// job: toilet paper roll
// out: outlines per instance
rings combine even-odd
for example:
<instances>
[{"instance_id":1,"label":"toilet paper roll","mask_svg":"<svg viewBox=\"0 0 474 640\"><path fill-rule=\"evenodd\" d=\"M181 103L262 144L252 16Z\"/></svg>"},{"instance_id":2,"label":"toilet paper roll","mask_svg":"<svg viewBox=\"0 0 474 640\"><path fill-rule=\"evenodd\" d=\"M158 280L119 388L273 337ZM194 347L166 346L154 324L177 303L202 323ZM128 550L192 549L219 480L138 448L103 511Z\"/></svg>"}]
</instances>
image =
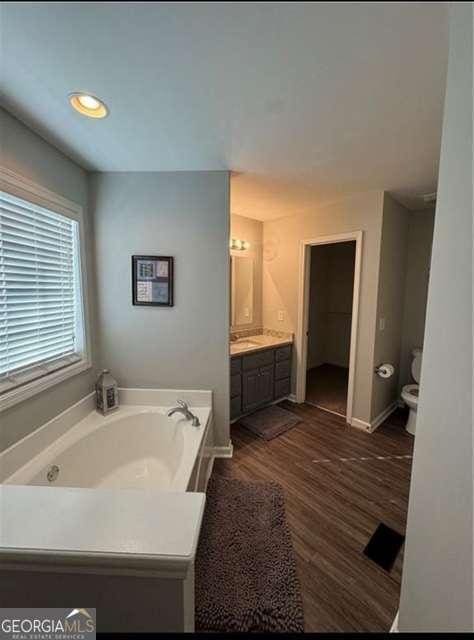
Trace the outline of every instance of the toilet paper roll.
<instances>
[{"instance_id":1,"label":"toilet paper roll","mask_svg":"<svg viewBox=\"0 0 474 640\"><path fill-rule=\"evenodd\" d=\"M389 378L394 374L395 370L395 369L392 364L385 363L383 364L382 364L376 368L376 373L382 378Z\"/></svg>"}]
</instances>

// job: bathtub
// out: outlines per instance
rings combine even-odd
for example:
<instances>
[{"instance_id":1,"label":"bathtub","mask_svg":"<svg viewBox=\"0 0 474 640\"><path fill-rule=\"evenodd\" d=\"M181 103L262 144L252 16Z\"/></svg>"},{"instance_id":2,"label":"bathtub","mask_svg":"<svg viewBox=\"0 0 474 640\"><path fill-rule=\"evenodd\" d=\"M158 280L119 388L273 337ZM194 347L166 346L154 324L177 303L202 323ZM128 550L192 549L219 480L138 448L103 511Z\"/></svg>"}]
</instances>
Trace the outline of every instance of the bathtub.
<instances>
[{"instance_id":1,"label":"bathtub","mask_svg":"<svg viewBox=\"0 0 474 640\"><path fill-rule=\"evenodd\" d=\"M77 600L98 608L98 630L109 632L189 632L194 630L194 564L204 510L206 482L212 468L212 391L193 391L119 389L120 408L105 417L95 411L93 394L88 396L5 451L0 454L0 512L3 516L0 531L0 577L2 581L2 607L15 607L22 603L27 591L31 607L68 607ZM178 399L184 400L201 422L198 428L177 413L168 418L167 413ZM117 616L117 602L121 603L121 613Z\"/></svg>"},{"instance_id":2,"label":"bathtub","mask_svg":"<svg viewBox=\"0 0 474 640\"><path fill-rule=\"evenodd\" d=\"M178 491L196 490L211 417L211 406L200 406L207 400L199 395L207 392L192 392L140 390L120 390L121 405L118 410L106 416L100 414L91 406L90 397L85 410L86 414L57 437L52 432L50 440L10 475L3 478L3 484L12 484L61 487L123 489L140 489L160 491ZM167 413L177 399L187 397L191 411L199 418L200 426L194 427L178 413L168 418ZM28 442L20 442L14 448L28 448ZM51 431L52 424L48 423L42 429ZM0 457L0 467L2 462L3 453Z\"/></svg>"}]
</instances>

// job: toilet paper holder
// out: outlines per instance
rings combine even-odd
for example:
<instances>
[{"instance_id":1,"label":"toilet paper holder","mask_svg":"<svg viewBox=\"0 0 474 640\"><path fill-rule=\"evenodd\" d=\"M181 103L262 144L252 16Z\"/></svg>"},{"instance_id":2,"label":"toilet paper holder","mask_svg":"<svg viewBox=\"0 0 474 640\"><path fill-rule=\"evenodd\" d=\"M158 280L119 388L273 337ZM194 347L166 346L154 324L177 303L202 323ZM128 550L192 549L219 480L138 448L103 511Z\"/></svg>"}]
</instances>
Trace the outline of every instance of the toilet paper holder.
<instances>
[{"instance_id":1,"label":"toilet paper holder","mask_svg":"<svg viewBox=\"0 0 474 640\"><path fill-rule=\"evenodd\" d=\"M394 373L395 372L395 368L391 364L387 363L382 363L374 368L374 372L380 377L386 379L386 378L390 378Z\"/></svg>"}]
</instances>

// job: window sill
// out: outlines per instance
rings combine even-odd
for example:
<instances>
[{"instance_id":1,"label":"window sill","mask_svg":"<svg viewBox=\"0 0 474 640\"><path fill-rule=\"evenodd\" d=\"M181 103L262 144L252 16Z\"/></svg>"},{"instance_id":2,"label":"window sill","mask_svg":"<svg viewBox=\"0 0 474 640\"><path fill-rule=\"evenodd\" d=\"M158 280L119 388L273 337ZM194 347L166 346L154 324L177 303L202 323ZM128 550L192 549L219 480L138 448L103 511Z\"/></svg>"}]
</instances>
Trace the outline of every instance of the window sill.
<instances>
[{"instance_id":1,"label":"window sill","mask_svg":"<svg viewBox=\"0 0 474 640\"><path fill-rule=\"evenodd\" d=\"M34 379L31 381L13 388L0 395L0 412L5 410L34 396L62 382L91 368L92 366L90 360L82 359L77 362L51 372L44 376Z\"/></svg>"}]
</instances>

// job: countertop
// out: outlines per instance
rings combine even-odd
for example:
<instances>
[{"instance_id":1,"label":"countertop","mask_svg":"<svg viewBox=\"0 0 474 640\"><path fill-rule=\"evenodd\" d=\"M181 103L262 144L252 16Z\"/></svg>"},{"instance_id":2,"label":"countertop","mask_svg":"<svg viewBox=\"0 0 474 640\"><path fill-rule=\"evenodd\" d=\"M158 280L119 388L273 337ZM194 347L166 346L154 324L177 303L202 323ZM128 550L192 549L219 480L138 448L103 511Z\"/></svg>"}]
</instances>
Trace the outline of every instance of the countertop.
<instances>
[{"instance_id":1,"label":"countertop","mask_svg":"<svg viewBox=\"0 0 474 640\"><path fill-rule=\"evenodd\" d=\"M236 356L245 355L271 348L283 346L294 343L292 337L277 337L264 334L257 335L241 338L236 341L230 343L230 353L231 357Z\"/></svg>"}]
</instances>

